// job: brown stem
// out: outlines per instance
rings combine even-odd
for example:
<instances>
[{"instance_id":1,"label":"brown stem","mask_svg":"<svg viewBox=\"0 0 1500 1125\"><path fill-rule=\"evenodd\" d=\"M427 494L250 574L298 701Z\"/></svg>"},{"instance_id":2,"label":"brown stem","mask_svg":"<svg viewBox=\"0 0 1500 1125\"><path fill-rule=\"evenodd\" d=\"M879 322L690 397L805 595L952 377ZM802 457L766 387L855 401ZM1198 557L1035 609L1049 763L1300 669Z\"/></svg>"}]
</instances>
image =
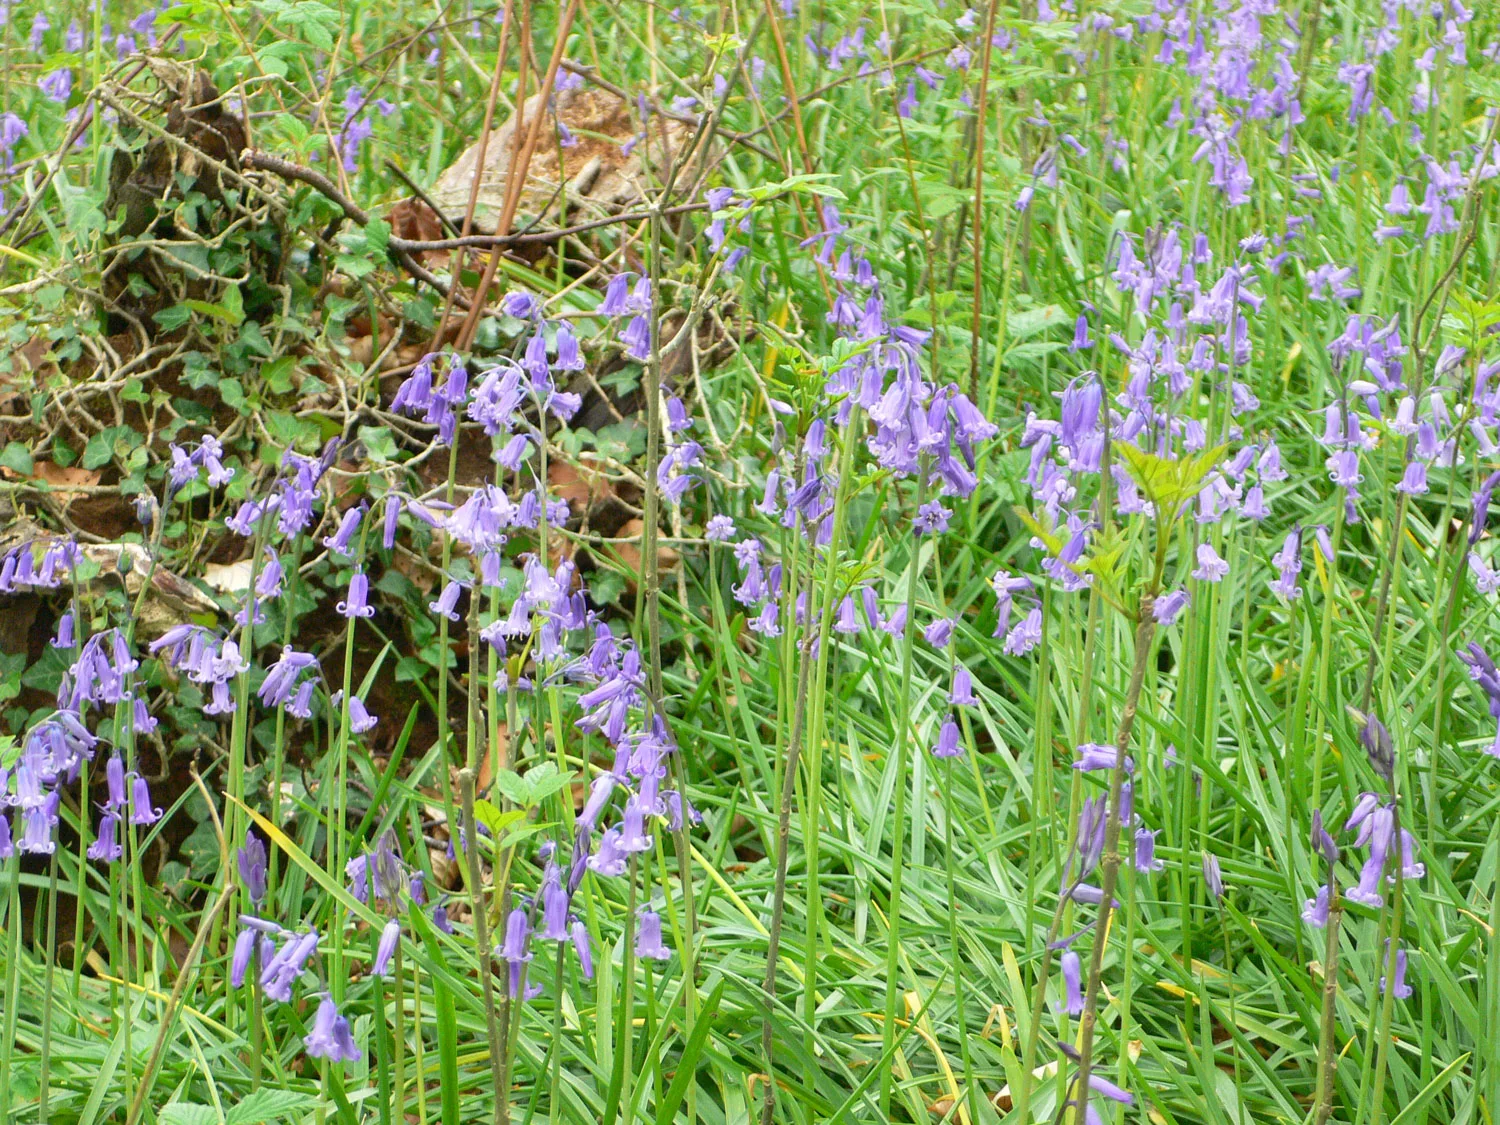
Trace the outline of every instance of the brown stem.
<instances>
[{"instance_id":1,"label":"brown stem","mask_svg":"<svg viewBox=\"0 0 1500 1125\"><path fill-rule=\"evenodd\" d=\"M1334 1047L1336 1013L1338 942L1342 911L1342 901L1334 874L1333 867L1329 865L1328 885L1330 897L1323 968L1323 989L1319 1047L1318 1088L1314 1118L1315 1125L1325 1125L1333 1109L1333 1090L1337 1059Z\"/></svg>"},{"instance_id":2,"label":"brown stem","mask_svg":"<svg viewBox=\"0 0 1500 1125\"><path fill-rule=\"evenodd\" d=\"M973 216L973 277L969 398L977 404L978 398L980 343L980 324L982 301L983 222L983 187L988 88L991 66L992 43L998 4L998 0L990 0L983 43L983 64L975 120L975 160Z\"/></svg>"},{"instance_id":3,"label":"brown stem","mask_svg":"<svg viewBox=\"0 0 1500 1125\"><path fill-rule=\"evenodd\" d=\"M464 216L457 235L461 239L468 236L473 228L473 219L485 167L486 154L493 127L493 123L507 51L509 31L512 24L513 7L512 0L507 0L498 48L487 100L485 115L476 154L475 166ZM446 301L429 349L436 350L440 344L451 314L456 284L450 292ZM440 104L442 95L440 86L437 95ZM456 268L454 274L455 280L459 272Z\"/></svg>"},{"instance_id":4,"label":"brown stem","mask_svg":"<svg viewBox=\"0 0 1500 1125\"><path fill-rule=\"evenodd\" d=\"M529 40L529 3L523 3L525 28L523 32L523 79L517 93L517 129L515 135L521 147L507 168L507 194L502 212L496 225L496 235L509 233L522 196L530 161L539 137L541 125L546 118L545 93L552 89L571 27L579 5L579 0L570 0L557 27L552 52L546 73L539 87L543 94L543 101L527 127L524 143L520 143L520 127L525 104L524 73L525 58L524 49ZM456 344L458 352L466 351L471 345L478 326L484 299L497 271L502 249L497 246L492 250L474 297L473 305L460 331Z\"/></svg>"},{"instance_id":5,"label":"brown stem","mask_svg":"<svg viewBox=\"0 0 1500 1125\"><path fill-rule=\"evenodd\" d=\"M1097 1007L1103 961L1121 858L1118 842L1121 834L1120 801L1124 781L1126 757L1154 636L1154 595L1146 594L1141 599L1134 643L1134 657L1131 675L1115 741L1116 763L1111 773L1103 855L1101 861L1101 901L1091 956L1090 971L1080 1024L1081 1044L1077 1075L1077 1121L1085 1120L1090 1092L1089 1082L1093 1064L1093 1040L1098 1017Z\"/></svg>"}]
</instances>

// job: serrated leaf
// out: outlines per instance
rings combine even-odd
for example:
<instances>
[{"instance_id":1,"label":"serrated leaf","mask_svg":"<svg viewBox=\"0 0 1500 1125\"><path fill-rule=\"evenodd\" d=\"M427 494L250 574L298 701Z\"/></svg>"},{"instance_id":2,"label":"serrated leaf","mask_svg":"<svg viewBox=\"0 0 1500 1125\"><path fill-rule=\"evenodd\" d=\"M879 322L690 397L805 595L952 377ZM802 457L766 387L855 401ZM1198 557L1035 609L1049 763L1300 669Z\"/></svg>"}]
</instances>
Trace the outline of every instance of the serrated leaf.
<instances>
[{"instance_id":1,"label":"serrated leaf","mask_svg":"<svg viewBox=\"0 0 1500 1125\"><path fill-rule=\"evenodd\" d=\"M1017 516L1033 535L1042 540L1050 554L1055 556L1061 552L1065 542L1040 524L1030 513L1020 506L1013 507Z\"/></svg>"},{"instance_id":2,"label":"serrated leaf","mask_svg":"<svg viewBox=\"0 0 1500 1125\"><path fill-rule=\"evenodd\" d=\"M369 258L346 254L338 254L335 259L335 264L340 271L357 280L366 276L376 268L375 263Z\"/></svg>"},{"instance_id":3,"label":"serrated leaf","mask_svg":"<svg viewBox=\"0 0 1500 1125\"><path fill-rule=\"evenodd\" d=\"M1207 476L1227 451L1223 445L1175 460L1169 460L1126 443L1118 443L1114 447L1121 455L1130 476L1163 517L1173 519L1183 504L1197 494Z\"/></svg>"},{"instance_id":4,"label":"serrated leaf","mask_svg":"<svg viewBox=\"0 0 1500 1125\"><path fill-rule=\"evenodd\" d=\"M159 1112L158 1121L163 1125L221 1125L221 1119L218 1113L213 1107L194 1103L179 1102L166 1106Z\"/></svg>"},{"instance_id":5,"label":"serrated leaf","mask_svg":"<svg viewBox=\"0 0 1500 1125\"><path fill-rule=\"evenodd\" d=\"M523 808L529 807L533 802L530 784L521 775L509 770L501 770L495 775L494 784L504 796L517 805Z\"/></svg>"},{"instance_id":6,"label":"serrated leaf","mask_svg":"<svg viewBox=\"0 0 1500 1125\"><path fill-rule=\"evenodd\" d=\"M475 801L475 818L477 823L487 828L494 839L499 839L502 833L511 825L525 817L524 811L517 809L502 811L489 800L481 798ZM504 777L516 778L515 774L502 771L499 776Z\"/></svg>"},{"instance_id":7,"label":"serrated leaf","mask_svg":"<svg viewBox=\"0 0 1500 1125\"><path fill-rule=\"evenodd\" d=\"M392 229L387 221L378 219L371 219L364 229L364 237L367 244L372 250L383 253L387 250Z\"/></svg>"},{"instance_id":8,"label":"serrated leaf","mask_svg":"<svg viewBox=\"0 0 1500 1125\"><path fill-rule=\"evenodd\" d=\"M301 1113L315 1108L319 1099L309 1094L283 1090L262 1089L249 1094L229 1110L225 1119L226 1125L257 1125L296 1113Z\"/></svg>"},{"instance_id":9,"label":"serrated leaf","mask_svg":"<svg viewBox=\"0 0 1500 1125\"><path fill-rule=\"evenodd\" d=\"M553 762L545 761L537 764L526 772L524 779L531 791L532 804L539 804L548 797L568 787L576 777L572 771L561 773Z\"/></svg>"}]
</instances>

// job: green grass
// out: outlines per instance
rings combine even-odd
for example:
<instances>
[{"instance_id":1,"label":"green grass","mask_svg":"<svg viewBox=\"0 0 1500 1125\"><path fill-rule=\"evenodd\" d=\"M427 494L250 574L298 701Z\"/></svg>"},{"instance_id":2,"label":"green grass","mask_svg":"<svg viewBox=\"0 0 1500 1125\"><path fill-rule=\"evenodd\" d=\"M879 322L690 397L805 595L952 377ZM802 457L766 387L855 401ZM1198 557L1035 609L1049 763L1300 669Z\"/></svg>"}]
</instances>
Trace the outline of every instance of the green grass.
<instances>
[{"instance_id":1,"label":"green grass","mask_svg":"<svg viewBox=\"0 0 1500 1125\"><path fill-rule=\"evenodd\" d=\"M1377 241L1390 189L1402 176L1419 202L1426 154L1469 175L1494 136L1496 10L1476 4L1465 67L1409 12L1375 68L1376 103L1391 109L1350 121L1342 64L1362 60L1380 9L1333 3L1262 17L1253 82L1269 87L1283 34L1305 117L1282 155L1280 121L1245 120L1235 142L1252 180L1247 203L1229 207L1173 114L1200 84L1157 58L1159 31L1126 42L1091 22L1146 17L1147 5L1080 2L1054 24L997 4L985 131L977 364L971 369L979 34L935 3L688 4L669 8L581 0L568 57L618 88L715 107L714 74L730 82L710 173L661 203L696 203L711 185L757 201L716 255L697 213L611 226L565 243L563 254L501 261L492 303L507 289L550 296L549 316L566 315L622 417L554 430L532 467L563 461L598 472L632 515L651 518L662 380L689 404L706 480L661 516L659 542L576 521L543 542L520 530L505 548L508 583L462 619L435 618L428 605L444 572L472 578L476 563L408 516L396 553L376 543L388 490L459 502L488 479L514 493L523 476L490 469L480 433L428 452L433 431L389 410L396 381L378 375L370 322L402 329L410 365L443 319L443 298L387 254L382 223L359 228L310 183L255 176L228 207L180 191L175 248L147 247L114 270L157 279L164 297L139 328L105 316L116 259L108 154L161 128L139 95L161 91L113 49L64 51L63 28L90 13L48 10L52 28L40 53L21 3L6 28L3 108L27 123L0 248L0 318L11 355L1 436L4 503L59 533L152 546L161 567L198 581L210 565L264 556L223 529L242 501L264 493L285 451L347 440L308 537L279 547L289 588L246 642L235 719L204 717L203 690L144 654L135 682L162 724L155 736L93 710L108 736L170 795L166 819L128 834L127 863L83 859L103 794L64 786L60 848L0 864L0 1120L251 1124L258 1121L746 1122L759 1119L772 1068L772 1120L791 1123L1069 1121L1070 1050L1132 1093L1134 1106L1089 1101L1113 1123L1315 1122L1322 1061L1332 1121L1489 1123L1500 1095L1495 731L1482 693L1456 655L1470 640L1494 648L1493 603L1464 563L1473 489L1497 466L1467 429L1455 430L1463 460L1405 501L1394 491L1407 456L1402 435L1365 425L1380 440L1362 454L1359 523L1328 476L1322 412L1352 377L1328 352L1350 314L1399 320L1407 382L1430 380L1443 345L1469 350L1446 380L1448 410L1466 419L1470 380L1495 355L1500 244L1493 180L1474 179L1454 198L1460 231ZM1131 376L1111 332L1138 347L1149 322L1111 279L1121 236L1202 232L1214 257L1197 268L1205 289L1232 259L1256 270L1249 351L1226 375L1244 383L1260 406L1231 418L1223 380L1193 374L1178 406L1230 453L1275 438L1289 479L1267 483L1268 519L1121 518L1106 504L1080 593L1043 577L1026 417L1057 418L1057 395L1089 365L1119 394ZM327 175L374 216L407 195L387 158L425 187L480 133L500 35L488 6L185 3L158 18L181 26L187 55L252 111L253 146ZM504 659L482 645L522 584L520 555L576 553L592 560L583 589L620 636L631 635L680 751L664 789L684 784L703 824L679 835L660 820L626 876L585 875L575 901L597 972L591 981L570 949L532 938L533 1000L506 1002L506 963L482 982L471 902L489 903L489 945L504 939L507 910L541 891L543 842L556 842L565 875L587 779L610 767L611 749L575 727L585 683L547 678L520 692L540 637L516 638ZM790 469L827 379L855 346L825 320L839 282L801 245L835 204L848 246L867 258L892 321L934 332L921 365L933 383L970 388L1000 433L977 448L978 486L940 537L916 537L911 520L932 491L877 464L859 431L829 427L831 549L818 551L755 508L776 455ZM1131 827L1104 944L1092 1035L1066 1008L1053 936L1075 939L1087 984L1098 908L1060 900L1084 801L1121 778L1073 770L1074 747L1115 741L1124 712L1139 822L1158 831L1159 873L1130 867ZM1368 853L1342 828L1361 791L1388 792L1359 742L1368 711L1391 730L1400 825L1413 833L1423 878L1388 881L1379 909L1345 899L1331 962L1324 932L1301 920L1326 872L1308 843L1319 808L1343 852L1337 881L1346 892ZM32 638L3 660L1 763L49 714L70 653L42 650L41 633L72 603L82 639L144 618L134 592L91 566L33 600ZM258 913L289 928L318 927L321 952L286 1005L227 983L238 913L250 911L229 857L252 823L273 854L269 902ZM79 467L122 497L161 496L168 443L224 432L224 488L192 483L147 534L58 502L40 464ZM622 360L598 293L609 273L648 275L668 307L703 318L696 367ZM386 907L354 901L344 863L391 835L457 931L443 933L427 909L401 909L405 932L385 981L368 973ZM750 630L731 547L703 541L718 512L784 564L784 586L823 616L809 627L782 607L778 639ZM329 691L352 687L381 712L369 736L323 694L310 722L261 707L255 689L285 642L319 656ZM333 605L345 597L351 564L323 550L341 507L368 502L358 554L381 612L347 624ZM994 638L999 568L1036 581L1043 643L1021 657ZM529 28L528 93L553 52L561 6L516 3L497 120L516 99L517 39ZM38 93L37 79L74 68L73 109L102 82L115 109L68 147L64 109ZM330 990L364 1055L343 1065L308 1059L302 1040ZM327 143L354 85L395 112L367 111L374 136L341 173ZM909 605L905 636L833 628L846 592L872 586L886 612ZM973 670L978 705L956 709L966 754L932 758L956 660ZM1300 600L1274 597L1274 554L1295 524L1307 529ZM479 323L472 372L523 347L524 325L493 314ZM863 29L876 77L833 71L809 48ZM1137 632L1137 602L1178 586L1193 602L1174 625ZM661 913L670 961L640 960L631 942L637 906ZM1321 265L1355 266L1361 293L1344 301L1315 297L1308 275ZM1410 998L1378 989L1390 935L1409 957ZM1219 584L1189 578L1200 543L1214 544L1230 572ZM1242 255L1240 241L1312 216L1298 239ZM490 825L481 846L450 861L448 824ZM1430 107L1413 108L1422 52L1436 44ZM1206 852L1222 862L1225 897L1216 903L1200 873ZM942 79L897 113L916 65ZM956 621L951 647L921 636L934 619ZM943 62L962 41L976 48L968 74ZM1082 310L1097 348L1069 349ZM1338 546L1328 564L1311 541L1315 524ZM1044 151L1058 161L1055 184L1032 172Z\"/></svg>"}]
</instances>

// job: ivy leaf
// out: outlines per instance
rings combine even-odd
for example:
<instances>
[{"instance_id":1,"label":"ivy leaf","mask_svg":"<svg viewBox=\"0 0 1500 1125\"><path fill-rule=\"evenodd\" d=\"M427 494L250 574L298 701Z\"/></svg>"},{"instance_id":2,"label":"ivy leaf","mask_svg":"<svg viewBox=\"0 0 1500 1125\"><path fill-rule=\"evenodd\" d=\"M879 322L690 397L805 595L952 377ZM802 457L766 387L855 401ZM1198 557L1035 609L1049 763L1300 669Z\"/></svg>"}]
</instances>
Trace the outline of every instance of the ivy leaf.
<instances>
[{"instance_id":1,"label":"ivy leaf","mask_svg":"<svg viewBox=\"0 0 1500 1125\"><path fill-rule=\"evenodd\" d=\"M28 447L23 443L16 441L12 441L5 446L4 450L0 452L0 467L8 468L24 477L29 477L34 470L33 459Z\"/></svg>"},{"instance_id":2,"label":"ivy leaf","mask_svg":"<svg viewBox=\"0 0 1500 1125\"><path fill-rule=\"evenodd\" d=\"M358 430L359 440L375 463L389 463L395 461L398 450L390 430L386 427L361 426Z\"/></svg>"},{"instance_id":3,"label":"ivy leaf","mask_svg":"<svg viewBox=\"0 0 1500 1125\"><path fill-rule=\"evenodd\" d=\"M91 437L82 457L82 466L86 469L97 469L110 463L116 455L124 457L143 442L142 436L129 426L118 426L108 428Z\"/></svg>"}]
</instances>

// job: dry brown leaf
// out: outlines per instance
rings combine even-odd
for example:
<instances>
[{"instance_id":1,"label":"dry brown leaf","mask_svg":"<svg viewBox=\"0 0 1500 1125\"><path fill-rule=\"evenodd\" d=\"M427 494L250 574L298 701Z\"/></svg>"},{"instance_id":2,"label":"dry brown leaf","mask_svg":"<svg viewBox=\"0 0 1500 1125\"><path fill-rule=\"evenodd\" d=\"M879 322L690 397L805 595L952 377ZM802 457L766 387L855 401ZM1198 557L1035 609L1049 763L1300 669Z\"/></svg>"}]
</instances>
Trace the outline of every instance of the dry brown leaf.
<instances>
[{"instance_id":1,"label":"dry brown leaf","mask_svg":"<svg viewBox=\"0 0 1500 1125\"><path fill-rule=\"evenodd\" d=\"M70 486L94 487L100 483L101 475L99 471L64 467L49 461L35 461L31 474L22 474L8 467L0 467L0 472L10 479L39 481L58 491L52 494L65 506L84 496L84 492L64 491Z\"/></svg>"},{"instance_id":2,"label":"dry brown leaf","mask_svg":"<svg viewBox=\"0 0 1500 1125\"><path fill-rule=\"evenodd\" d=\"M574 512L583 511L591 508L600 501L611 498L615 495L612 485L602 474L584 467L561 461L549 461L548 470L549 485L552 495L567 501Z\"/></svg>"},{"instance_id":3,"label":"dry brown leaf","mask_svg":"<svg viewBox=\"0 0 1500 1125\"><path fill-rule=\"evenodd\" d=\"M476 779L476 787L478 792L482 793L488 791L493 779L493 763L496 753L486 753L481 755L481 759ZM502 722L498 724L497 735L497 749L499 753L508 755L510 747L508 725Z\"/></svg>"},{"instance_id":4,"label":"dry brown leaf","mask_svg":"<svg viewBox=\"0 0 1500 1125\"><path fill-rule=\"evenodd\" d=\"M668 165L697 133L692 125L652 114L651 136L626 154L622 148L639 130L634 107L612 93L588 86L534 95L522 106L527 129L537 113L545 111L540 137L555 137L559 117L579 142L568 149L544 142L537 145L529 162L519 206L522 215L556 215L561 195L566 194L569 221L598 217L641 201L641 185L649 181L643 163L648 147L651 162L659 168ZM485 228L492 228L502 210L511 157L516 151L517 120L514 114L488 140L474 218ZM478 142L470 146L440 175L431 192L435 204L451 217L465 213L479 157ZM683 178L690 181L692 171L684 171Z\"/></svg>"},{"instance_id":5,"label":"dry brown leaf","mask_svg":"<svg viewBox=\"0 0 1500 1125\"><path fill-rule=\"evenodd\" d=\"M625 542L612 542L608 545L617 555L623 570L627 590L634 594L638 586L632 575L639 575L642 563L641 549L639 543L644 527L643 520L634 517L621 526L614 538ZM675 549L659 545L657 559L657 578L676 567L681 562L681 556Z\"/></svg>"},{"instance_id":6,"label":"dry brown leaf","mask_svg":"<svg viewBox=\"0 0 1500 1125\"><path fill-rule=\"evenodd\" d=\"M237 593L246 590L250 585L254 563L248 559L226 564L209 563L205 568L204 579L210 588L223 593Z\"/></svg>"}]
</instances>

